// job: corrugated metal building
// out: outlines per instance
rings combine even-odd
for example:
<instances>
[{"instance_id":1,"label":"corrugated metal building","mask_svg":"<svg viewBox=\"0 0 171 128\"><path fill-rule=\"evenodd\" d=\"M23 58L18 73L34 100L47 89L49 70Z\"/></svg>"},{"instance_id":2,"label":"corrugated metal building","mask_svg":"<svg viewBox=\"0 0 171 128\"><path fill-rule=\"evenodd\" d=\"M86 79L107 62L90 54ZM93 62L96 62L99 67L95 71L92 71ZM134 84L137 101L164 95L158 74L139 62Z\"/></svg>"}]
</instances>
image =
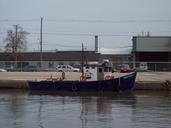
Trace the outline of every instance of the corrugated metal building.
<instances>
[{"instance_id":1,"label":"corrugated metal building","mask_svg":"<svg viewBox=\"0 0 171 128\"><path fill-rule=\"evenodd\" d=\"M43 52L42 55L42 68L45 69L54 68L59 64L64 64L75 65L81 64L82 58L82 51L59 51L55 52ZM13 63L17 62L17 67L21 68L20 67L22 66L23 67L27 65L40 65L40 52L28 52L13 54L15 53L6 53L2 52L4 53L0 53L0 66L3 67L6 65L10 65L11 63L13 66ZM84 60L87 61L94 62L98 62L101 57L100 53L97 53L93 51L84 51Z\"/></svg>"},{"instance_id":2,"label":"corrugated metal building","mask_svg":"<svg viewBox=\"0 0 171 128\"><path fill-rule=\"evenodd\" d=\"M155 63L161 66L157 66L158 69L162 69L164 70L171 69L171 64L170 66L171 58L171 37L169 36L137 36L133 37L133 61L136 62L147 62L152 64L150 66L150 64L148 65L150 69L154 68L154 63Z\"/></svg>"}]
</instances>

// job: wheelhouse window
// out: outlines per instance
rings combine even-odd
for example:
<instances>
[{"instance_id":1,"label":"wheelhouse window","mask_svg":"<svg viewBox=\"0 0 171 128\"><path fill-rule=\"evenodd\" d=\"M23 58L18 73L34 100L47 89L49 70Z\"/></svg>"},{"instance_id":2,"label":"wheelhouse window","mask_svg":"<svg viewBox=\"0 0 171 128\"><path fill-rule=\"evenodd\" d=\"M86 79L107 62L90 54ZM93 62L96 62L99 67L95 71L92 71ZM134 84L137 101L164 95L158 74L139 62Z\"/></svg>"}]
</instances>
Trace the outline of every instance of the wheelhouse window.
<instances>
[{"instance_id":1,"label":"wheelhouse window","mask_svg":"<svg viewBox=\"0 0 171 128\"><path fill-rule=\"evenodd\" d=\"M108 72L108 67L105 67L104 70L104 72Z\"/></svg>"},{"instance_id":2,"label":"wheelhouse window","mask_svg":"<svg viewBox=\"0 0 171 128\"><path fill-rule=\"evenodd\" d=\"M86 69L89 69L89 66L86 66Z\"/></svg>"},{"instance_id":3,"label":"wheelhouse window","mask_svg":"<svg viewBox=\"0 0 171 128\"><path fill-rule=\"evenodd\" d=\"M102 73L102 68L99 68L98 71L100 73Z\"/></svg>"}]
</instances>

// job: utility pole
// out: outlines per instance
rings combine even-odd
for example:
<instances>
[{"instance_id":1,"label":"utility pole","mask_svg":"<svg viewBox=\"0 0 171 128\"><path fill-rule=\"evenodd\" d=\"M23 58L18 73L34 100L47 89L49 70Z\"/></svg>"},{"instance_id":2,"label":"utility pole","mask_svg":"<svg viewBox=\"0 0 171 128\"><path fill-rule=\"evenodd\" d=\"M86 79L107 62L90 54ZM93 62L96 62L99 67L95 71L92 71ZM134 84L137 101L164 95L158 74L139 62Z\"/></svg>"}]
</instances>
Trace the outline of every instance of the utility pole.
<instances>
[{"instance_id":1,"label":"utility pole","mask_svg":"<svg viewBox=\"0 0 171 128\"><path fill-rule=\"evenodd\" d=\"M13 49L15 56L15 66L17 69L17 55L18 41L18 25L19 24L15 25L15 32L16 30L15 35L15 43L12 45L14 45L13 48L15 49Z\"/></svg>"},{"instance_id":2,"label":"utility pole","mask_svg":"<svg viewBox=\"0 0 171 128\"><path fill-rule=\"evenodd\" d=\"M15 39L16 37L15 42L14 50L16 54L17 53L17 49L18 41L18 25L15 26L16 32Z\"/></svg>"},{"instance_id":3,"label":"utility pole","mask_svg":"<svg viewBox=\"0 0 171 128\"><path fill-rule=\"evenodd\" d=\"M43 18L41 16L41 20L40 31L40 70L42 70L42 62L43 58L42 49L42 28L43 22Z\"/></svg>"}]
</instances>

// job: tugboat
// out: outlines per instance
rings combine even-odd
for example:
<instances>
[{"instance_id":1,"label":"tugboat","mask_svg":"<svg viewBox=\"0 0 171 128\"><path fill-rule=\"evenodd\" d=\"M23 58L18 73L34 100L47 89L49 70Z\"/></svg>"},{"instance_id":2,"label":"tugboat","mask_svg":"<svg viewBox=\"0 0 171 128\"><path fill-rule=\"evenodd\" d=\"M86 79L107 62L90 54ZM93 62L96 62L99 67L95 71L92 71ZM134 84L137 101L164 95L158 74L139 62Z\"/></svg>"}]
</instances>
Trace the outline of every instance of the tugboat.
<instances>
[{"instance_id":1,"label":"tugboat","mask_svg":"<svg viewBox=\"0 0 171 128\"><path fill-rule=\"evenodd\" d=\"M62 91L67 91L90 92L95 92L102 91L106 92L130 90L133 89L135 81L136 76L136 72L130 73L126 75L116 78L114 78L112 71L112 64L108 61L104 61L101 63L100 64L96 63L91 63L85 64L83 63L84 61L82 60L82 73L80 77L80 80L71 81L67 80L65 80L65 74L63 71L62 75L62 79L58 80L52 80L32 81L28 81L28 83L30 90L39 90L43 91L47 90L47 91L51 90Z\"/></svg>"}]
</instances>

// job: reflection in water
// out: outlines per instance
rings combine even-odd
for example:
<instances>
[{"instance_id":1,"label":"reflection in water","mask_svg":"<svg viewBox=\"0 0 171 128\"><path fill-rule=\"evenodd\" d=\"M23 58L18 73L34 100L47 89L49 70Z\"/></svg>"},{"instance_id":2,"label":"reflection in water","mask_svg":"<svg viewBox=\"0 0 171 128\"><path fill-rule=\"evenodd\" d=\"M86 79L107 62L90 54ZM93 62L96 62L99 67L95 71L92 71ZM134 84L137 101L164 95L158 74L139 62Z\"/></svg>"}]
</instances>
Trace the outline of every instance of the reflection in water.
<instances>
[{"instance_id":1,"label":"reflection in water","mask_svg":"<svg viewBox=\"0 0 171 128\"><path fill-rule=\"evenodd\" d=\"M98 118L96 119L100 122L104 122L107 123L106 126L110 121L111 117L110 119L112 112L111 114L112 106L112 99L107 97L82 97L81 100L81 104L82 106L80 118L82 122L82 128L90 127L88 126L89 122L93 121L93 119L94 119ZM108 118L109 120L105 120Z\"/></svg>"},{"instance_id":2,"label":"reflection in water","mask_svg":"<svg viewBox=\"0 0 171 128\"><path fill-rule=\"evenodd\" d=\"M39 100L40 104L38 110L38 125L40 128L44 128L43 124L42 115L43 109L42 111L43 100L42 102L42 98L41 95Z\"/></svg>"},{"instance_id":3,"label":"reflection in water","mask_svg":"<svg viewBox=\"0 0 171 128\"><path fill-rule=\"evenodd\" d=\"M106 93L84 93L52 92L31 92L24 90L0 90L0 121L1 127L16 128L38 128L47 128L45 127L51 128L58 127L65 128L63 127L78 128L76 127L88 128L92 127L97 128L101 127L110 128L116 127L121 128L130 128L134 127L138 128L151 127L162 127L169 128L171 124L171 94L168 92L142 92Z\"/></svg>"},{"instance_id":4,"label":"reflection in water","mask_svg":"<svg viewBox=\"0 0 171 128\"><path fill-rule=\"evenodd\" d=\"M136 105L136 109L133 109L133 120L135 127L141 127L139 126L150 127L170 127L171 123L171 94L170 92L160 91L162 92L159 91L155 92L138 92L136 95L137 102Z\"/></svg>"},{"instance_id":5,"label":"reflection in water","mask_svg":"<svg viewBox=\"0 0 171 128\"><path fill-rule=\"evenodd\" d=\"M25 113L21 112L24 111L25 107L25 100L22 100L22 98L26 96L26 92L24 91L22 92L17 90L14 92L15 91L10 91L10 92L6 90L0 90L0 111L1 115L0 117L1 123L0 121L1 126L8 125L6 126L11 125L12 125L16 127L20 127L18 126L24 127L20 124L19 123L19 119L25 116ZM6 116L11 117L8 119L7 117L7 120L3 121L3 115L5 119Z\"/></svg>"}]
</instances>

